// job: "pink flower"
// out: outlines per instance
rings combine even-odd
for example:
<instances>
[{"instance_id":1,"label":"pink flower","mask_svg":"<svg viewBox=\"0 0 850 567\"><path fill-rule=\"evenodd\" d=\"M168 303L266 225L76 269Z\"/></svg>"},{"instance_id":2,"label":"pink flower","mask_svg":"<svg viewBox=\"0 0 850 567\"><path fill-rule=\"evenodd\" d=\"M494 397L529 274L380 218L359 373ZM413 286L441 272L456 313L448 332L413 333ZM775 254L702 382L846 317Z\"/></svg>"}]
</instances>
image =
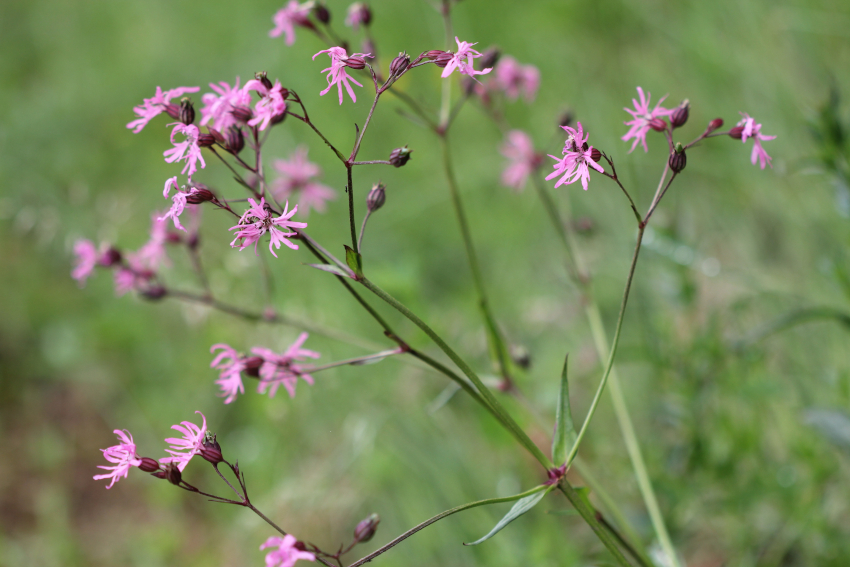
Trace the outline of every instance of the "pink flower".
<instances>
[{"instance_id":1,"label":"pink flower","mask_svg":"<svg viewBox=\"0 0 850 567\"><path fill-rule=\"evenodd\" d=\"M274 536L268 538L265 543L260 546L261 550L273 547L278 547L278 549L267 553L265 560L267 567L292 567L298 559L302 559L310 561L315 561L315 556L311 553L300 550L295 547L297 540L293 535L289 534L282 538Z\"/></svg>"},{"instance_id":2,"label":"pink flower","mask_svg":"<svg viewBox=\"0 0 850 567\"><path fill-rule=\"evenodd\" d=\"M116 296L120 297L136 288L137 284L140 280L134 271L128 268L120 267L114 271L113 275L115 292Z\"/></svg>"},{"instance_id":3,"label":"pink flower","mask_svg":"<svg viewBox=\"0 0 850 567\"><path fill-rule=\"evenodd\" d=\"M521 130L513 130L508 133L506 140L499 150L510 161L502 174L502 181L506 186L511 187L518 192L524 188L528 177L535 169L541 165L541 157L534 149L530 136Z\"/></svg>"},{"instance_id":4,"label":"pink flower","mask_svg":"<svg viewBox=\"0 0 850 567\"><path fill-rule=\"evenodd\" d=\"M368 25L371 20L371 12L365 4L361 2L352 3L347 10L347 15L345 21L345 25L353 28L354 32L358 30L360 25Z\"/></svg>"},{"instance_id":5,"label":"pink flower","mask_svg":"<svg viewBox=\"0 0 850 567\"><path fill-rule=\"evenodd\" d=\"M181 160L186 160L186 165L180 174L193 175L197 170L196 162L200 160L201 168L205 168L205 162L202 156L200 147L198 145L198 138L200 133L198 127L192 124L187 125L182 123L171 123L174 127L171 134L171 142L175 147L163 153L166 162L171 163ZM185 140L178 143L174 141L177 134L182 134L186 136Z\"/></svg>"},{"instance_id":6,"label":"pink flower","mask_svg":"<svg viewBox=\"0 0 850 567\"><path fill-rule=\"evenodd\" d=\"M775 140L776 136L768 136L761 134L761 129L762 125L755 123L754 119L745 113L740 113L743 118L736 126L743 127L741 134L741 139L744 144L748 138L752 138L754 145L751 155L751 162L754 166L758 160L762 171L766 165L771 165L771 158L766 152L761 145L761 141Z\"/></svg>"},{"instance_id":7,"label":"pink flower","mask_svg":"<svg viewBox=\"0 0 850 567\"><path fill-rule=\"evenodd\" d=\"M299 146L293 154L290 160L275 159L274 166L282 176L271 184L271 192L278 201L290 199L295 192L300 192L298 203L305 218L311 207L320 213L325 211L325 201L336 199L336 194L334 190L322 184L316 182L312 179L318 176L321 170L317 165L307 160L308 149L304 146Z\"/></svg>"},{"instance_id":8,"label":"pink flower","mask_svg":"<svg viewBox=\"0 0 850 567\"><path fill-rule=\"evenodd\" d=\"M183 421L181 425L173 425L172 429L176 430L183 434L183 438L168 438L164 440L172 446L165 450L173 456L160 459L160 463L164 464L171 463L177 463L178 469L182 472L188 463L194 455L200 452L205 436L207 428L205 416L201 412L195 411L203 417L203 423L200 427L188 421Z\"/></svg>"},{"instance_id":9,"label":"pink flower","mask_svg":"<svg viewBox=\"0 0 850 567\"><path fill-rule=\"evenodd\" d=\"M634 137L634 140L630 152L634 150L639 142L643 145L645 152L648 151L646 140L646 136L651 127L650 122L655 119L668 115L674 110L661 107L662 102L666 99L666 94L650 112L649 108L651 97L650 92L645 95L641 87L636 87L641 101L639 102L633 98L633 102L635 109L624 108L624 110L632 115L633 119L623 123L630 126L629 132L621 138L624 142Z\"/></svg>"},{"instance_id":10,"label":"pink flower","mask_svg":"<svg viewBox=\"0 0 850 567\"><path fill-rule=\"evenodd\" d=\"M242 358L233 348L226 344L216 344L211 347L210 351L213 353L217 350L221 350L211 362L210 367L215 368L221 371L219 378L216 382L221 388L221 396L226 398L224 402L226 404L233 402L236 398L238 393L244 394L244 386L242 381L241 372L245 370L245 364Z\"/></svg>"},{"instance_id":11,"label":"pink flower","mask_svg":"<svg viewBox=\"0 0 850 567\"><path fill-rule=\"evenodd\" d=\"M293 363L297 361L303 361L308 358L320 358L320 353L300 348L309 336L307 332L301 334L298 338L283 354L279 355L268 349L262 348L253 348L252 352L264 360L259 372L261 379L257 391L262 394L269 388L269 397L274 397L278 388L282 384L287 390L291 397L295 397L295 387L299 376L311 385L315 382L312 377L304 371L303 367Z\"/></svg>"},{"instance_id":12,"label":"pink flower","mask_svg":"<svg viewBox=\"0 0 850 567\"><path fill-rule=\"evenodd\" d=\"M211 192L205 188L191 187L188 192L184 191L180 191L177 182L177 176L167 179L164 190L164 196L167 198L172 187L179 191L172 197L172 206L165 214L156 220L163 222L171 218L175 227L181 231L188 232L180 222L179 218L188 203L191 207L191 210L195 211L199 202L210 200L214 198Z\"/></svg>"},{"instance_id":13,"label":"pink flower","mask_svg":"<svg viewBox=\"0 0 850 567\"><path fill-rule=\"evenodd\" d=\"M534 99L539 86L540 78L539 70L534 65L520 65L513 57L505 56L500 59L495 70L495 75L496 83L510 100L517 99L521 90L527 102L532 102Z\"/></svg>"},{"instance_id":14,"label":"pink flower","mask_svg":"<svg viewBox=\"0 0 850 567\"><path fill-rule=\"evenodd\" d=\"M202 116L201 125L206 125L212 120L217 130L225 133L229 126L238 124L238 120L233 116L232 111L234 107L250 105L251 97L249 92L242 89L239 85L240 80L238 76L233 87L223 81L219 82L218 86L212 82L208 85L218 94L206 93L201 97L204 105L201 109Z\"/></svg>"},{"instance_id":15,"label":"pink flower","mask_svg":"<svg viewBox=\"0 0 850 567\"><path fill-rule=\"evenodd\" d=\"M332 47L329 49L320 51L314 55L312 59L323 53L327 53L331 59L331 66L321 71L322 73L328 72L327 78L328 87L319 93L322 96L327 94L335 83L338 87L339 99L340 106L343 101L343 85L354 103L356 101L356 96L349 82L350 81L356 85L362 87L362 85L348 75L345 68L349 60L356 57L362 62L362 58L368 57L372 58L371 54L357 53L348 56L346 50L340 47Z\"/></svg>"},{"instance_id":16,"label":"pink flower","mask_svg":"<svg viewBox=\"0 0 850 567\"><path fill-rule=\"evenodd\" d=\"M278 37L283 33L285 36L285 43L289 46L293 44L295 40L294 25L309 27L312 26L308 18L313 2L307 2L300 4L295 0L290 0L286 6L274 14L273 19L275 26L269 33L269 37Z\"/></svg>"},{"instance_id":17,"label":"pink flower","mask_svg":"<svg viewBox=\"0 0 850 567\"><path fill-rule=\"evenodd\" d=\"M568 134L563 151L564 157L560 158L550 155L549 156L558 162L552 167L556 170L547 176L545 180L550 180L558 176L562 176L555 185L556 188L563 184L570 184L580 179L584 190L587 190L587 184L590 176L588 166L589 166L601 173L605 171L592 158L593 147L586 144L588 136L583 136L582 124L578 121L577 130L567 126L561 126Z\"/></svg>"},{"instance_id":18,"label":"pink flower","mask_svg":"<svg viewBox=\"0 0 850 567\"><path fill-rule=\"evenodd\" d=\"M172 98L179 97L187 93L193 93L199 91L201 87L181 87L163 92L158 85L154 97L149 99L143 99L143 104L139 106L134 107L133 110L139 118L127 124L127 128L133 129L133 133L139 133L150 120L164 111Z\"/></svg>"},{"instance_id":19,"label":"pink flower","mask_svg":"<svg viewBox=\"0 0 850 567\"><path fill-rule=\"evenodd\" d=\"M295 236L297 232L283 232L278 227L306 228L308 223L297 222L288 220L297 212L297 205L290 211L288 211L288 201L281 215L276 218L272 218L272 213L267 207L263 197L258 205L252 198L247 199L252 206L243 215L237 225L228 229L237 231L234 239L231 243L231 247L239 247L240 251L254 243L256 252L257 244L262 235L268 232L270 236L269 250L277 258L273 248L280 249L281 243L294 250L298 250L298 245L290 242L287 237Z\"/></svg>"},{"instance_id":20,"label":"pink flower","mask_svg":"<svg viewBox=\"0 0 850 567\"><path fill-rule=\"evenodd\" d=\"M456 42L458 46L458 50L447 64L441 75L442 78L446 78L457 68L459 73L471 76L486 74L493 70L489 68L479 71L474 70L473 63L473 59L483 55L471 47L477 43L462 42L456 37Z\"/></svg>"},{"instance_id":21,"label":"pink flower","mask_svg":"<svg viewBox=\"0 0 850 567\"><path fill-rule=\"evenodd\" d=\"M258 130L264 130L272 120L281 117L286 111L286 103L284 99L286 94L279 80L275 81L271 88L258 79L254 79L247 82L243 88L246 93L251 90L255 90L262 97L255 105L254 118L249 121L247 125L254 126L260 125Z\"/></svg>"},{"instance_id":22,"label":"pink flower","mask_svg":"<svg viewBox=\"0 0 850 567\"><path fill-rule=\"evenodd\" d=\"M165 216L159 217L155 212L151 219L151 226L149 240L134 254L128 255L128 260L132 268L138 272L150 271L155 273L164 261L168 266L168 260L165 247L168 237L167 224L168 212Z\"/></svg>"},{"instance_id":23,"label":"pink flower","mask_svg":"<svg viewBox=\"0 0 850 567\"><path fill-rule=\"evenodd\" d=\"M74 244L74 251L76 263L71 275L79 284L82 287L96 266L98 257L98 252L92 241L81 239Z\"/></svg>"},{"instance_id":24,"label":"pink flower","mask_svg":"<svg viewBox=\"0 0 850 567\"><path fill-rule=\"evenodd\" d=\"M126 478L130 467L139 466L142 462L136 453L136 447L133 441L132 435L126 430L113 430L120 442L119 444L105 449L101 449L106 460L115 466L98 466L98 467L112 472L105 474L93 476L93 480L111 479L110 484L105 488L110 489L120 477Z\"/></svg>"}]
</instances>

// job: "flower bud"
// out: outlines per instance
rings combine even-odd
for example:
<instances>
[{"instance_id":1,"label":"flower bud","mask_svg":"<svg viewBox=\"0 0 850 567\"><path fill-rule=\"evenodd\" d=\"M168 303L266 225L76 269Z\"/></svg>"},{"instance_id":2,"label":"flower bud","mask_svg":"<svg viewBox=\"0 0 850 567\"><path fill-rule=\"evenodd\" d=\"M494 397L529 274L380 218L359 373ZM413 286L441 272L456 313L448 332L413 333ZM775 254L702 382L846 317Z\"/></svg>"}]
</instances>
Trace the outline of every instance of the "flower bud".
<instances>
[{"instance_id":1,"label":"flower bud","mask_svg":"<svg viewBox=\"0 0 850 567\"><path fill-rule=\"evenodd\" d=\"M372 539L376 532L378 525L380 522L380 518L378 514L373 513L363 520L358 523L354 531L354 541L357 543L365 543Z\"/></svg>"},{"instance_id":2,"label":"flower bud","mask_svg":"<svg viewBox=\"0 0 850 567\"><path fill-rule=\"evenodd\" d=\"M353 21L358 21L365 26L370 26L372 19L372 14L370 9L367 4L359 2L352 5L349 9L351 17Z\"/></svg>"},{"instance_id":3,"label":"flower bud","mask_svg":"<svg viewBox=\"0 0 850 567\"><path fill-rule=\"evenodd\" d=\"M195 113L192 101L188 97L184 97L181 101L180 108L179 117L179 121L186 125L189 125L193 123L195 118Z\"/></svg>"},{"instance_id":4,"label":"flower bud","mask_svg":"<svg viewBox=\"0 0 850 567\"><path fill-rule=\"evenodd\" d=\"M732 128L729 132L729 136L735 139L742 139L744 128L743 126L737 126Z\"/></svg>"},{"instance_id":5,"label":"flower bud","mask_svg":"<svg viewBox=\"0 0 850 567\"><path fill-rule=\"evenodd\" d=\"M314 14L318 21L324 24L328 24L331 20L331 16L330 12L324 3L320 3L315 6L314 10Z\"/></svg>"},{"instance_id":6,"label":"flower bud","mask_svg":"<svg viewBox=\"0 0 850 567\"><path fill-rule=\"evenodd\" d=\"M406 70L410 63L410 57L406 53L402 52L391 62L389 69L391 76L398 76Z\"/></svg>"},{"instance_id":7,"label":"flower bud","mask_svg":"<svg viewBox=\"0 0 850 567\"><path fill-rule=\"evenodd\" d=\"M391 153L389 157L389 162L395 167L400 167L405 165L409 161L411 152L406 145L403 147L394 149Z\"/></svg>"},{"instance_id":8,"label":"flower bud","mask_svg":"<svg viewBox=\"0 0 850 567\"><path fill-rule=\"evenodd\" d=\"M225 143L225 138L223 134L217 130L213 128L207 127L208 130L210 135L212 135L216 142L221 143L221 144Z\"/></svg>"},{"instance_id":9,"label":"flower bud","mask_svg":"<svg viewBox=\"0 0 850 567\"><path fill-rule=\"evenodd\" d=\"M439 67L444 69L453 58L454 54L450 52L443 52L435 58L435 64Z\"/></svg>"},{"instance_id":10,"label":"flower bud","mask_svg":"<svg viewBox=\"0 0 850 567\"><path fill-rule=\"evenodd\" d=\"M198 147L209 147L213 146L216 141L216 139L214 135L206 133L201 133L198 137Z\"/></svg>"},{"instance_id":11,"label":"flower bud","mask_svg":"<svg viewBox=\"0 0 850 567\"><path fill-rule=\"evenodd\" d=\"M169 103L164 105L165 112L173 119L178 120L180 119L180 114L181 106L171 103Z\"/></svg>"},{"instance_id":12,"label":"flower bud","mask_svg":"<svg viewBox=\"0 0 850 567\"><path fill-rule=\"evenodd\" d=\"M186 203L195 205L214 200L215 198L214 194L207 188L201 184L198 184L190 190L186 198Z\"/></svg>"},{"instance_id":13,"label":"flower bud","mask_svg":"<svg viewBox=\"0 0 850 567\"><path fill-rule=\"evenodd\" d=\"M665 131L667 128L667 123L663 119L657 118L652 118L649 122L650 128L656 131L661 132Z\"/></svg>"},{"instance_id":14,"label":"flower bud","mask_svg":"<svg viewBox=\"0 0 850 567\"><path fill-rule=\"evenodd\" d=\"M202 458L215 465L224 461L222 454L220 445L216 442L216 435L207 431L199 453Z\"/></svg>"},{"instance_id":15,"label":"flower bud","mask_svg":"<svg viewBox=\"0 0 850 567\"><path fill-rule=\"evenodd\" d=\"M671 153L668 163L672 171L677 174L685 168L687 161L685 150L680 143L677 143L676 147L673 153Z\"/></svg>"},{"instance_id":16,"label":"flower bud","mask_svg":"<svg viewBox=\"0 0 850 567\"><path fill-rule=\"evenodd\" d=\"M674 109L670 116L670 122L673 128L677 128L683 126L687 122L689 115L689 100L685 99L676 109Z\"/></svg>"},{"instance_id":17,"label":"flower bud","mask_svg":"<svg viewBox=\"0 0 850 567\"><path fill-rule=\"evenodd\" d=\"M365 59L361 57L349 57L343 61L343 65L351 68L356 70L363 69L366 65Z\"/></svg>"},{"instance_id":18,"label":"flower bud","mask_svg":"<svg viewBox=\"0 0 850 567\"><path fill-rule=\"evenodd\" d=\"M373 187L367 196L367 207L368 211L373 212L381 208L384 204L386 199L385 192L385 187L383 183L379 183L373 186Z\"/></svg>"},{"instance_id":19,"label":"flower bud","mask_svg":"<svg viewBox=\"0 0 850 567\"><path fill-rule=\"evenodd\" d=\"M267 74L265 71L255 73L255 79L261 82L266 89L271 90L273 86L272 82L268 79Z\"/></svg>"},{"instance_id":20,"label":"flower bud","mask_svg":"<svg viewBox=\"0 0 850 567\"><path fill-rule=\"evenodd\" d=\"M242 151L245 145L244 136L240 127L236 126L230 126L226 133L226 145L228 150L235 155Z\"/></svg>"},{"instance_id":21,"label":"flower bud","mask_svg":"<svg viewBox=\"0 0 850 567\"><path fill-rule=\"evenodd\" d=\"M484 52L479 60L482 69L491 68L495 66L499 59L501 55L500 51L495 47L491 47Z\"/></svg>"},{"instance_id":22,"label":"flower bud","mask_svg":"<svg viewBox=\"0 0 850 567\"><path fill-rule=\"evenodd\" d=\"M438 57L446 52L442 50L431 50L425 53L421 56L425 59L434 60L438 58Z\"/></svg>"},{"instance_id":23,"label":"flower bud","mask_svg":"<svg viewBox=\"0 0 850 567\"><path fill-rule=\"evenodd\" d=\"M591 154L590 156L593 161L598 162L599 162L602 156L601 151L593 147L591 147Z\"/></svg>"},{"instance_id":24,"label":"flower bud","mask_svg":"<svg viewBox=\"0 0 850 567\"><path fill-rule=\"evenodd\" d=\"M707 132L712 132L722 127L724 123L723 118L714 118L709 124L707 128Z\"/></svg>"},{"instance_id":25,"label":"flower bud","mask_svg":"<svg viewBox=\"0 0 850 567\"><path fill-rule=\"evenodd\" d=\"M177 465L173 463L168 463L163 470L152 474L154 477L167 479L171 483L178 486L182 480L182 474Z\"/></svg>"},{"instance_id":26,"label":"flower bud","mask_svg":"<svg viewBox=\"0 0 850 567\"><path fill-rule=\"evenodd\" d=\"M153 285L140 291L140 295L146 299L155 301L161 299L167 295L167 290L163 286L159 285Z\"/></svg>"},{"instance_id":27,"label":"flower bud","mask_svg":"<svg viewBox=\"0 0 850 567\"><path fill-rule=\"evenodd\" d=\"M119 264L121 262L122 256L119 250L111 246L106 251L101 254L97 261L100 266L109 267Z\"/></svg>"},{"instance_id":28,"label":"flower bud","mask_svg":"<svg viewBox=\"0 0 850 567\"><path fill-rule=\"evenodd\" d=\"M262 365L264 361L262 357L256 356L251 356L253 357L248 357L242 360L245 367L245 371L246 375L257 378L259 375L259 370Z\"/></svg>"},{"instance_id":29,"label":"flower bud","mask_svg":"<svg viewBox=\"0 0 850 567\"><path fill-rule=\"evenodd\" d=\"M287 115L286 110L284 107L284 111L278 114L273 115L270 121L270 124L273 125L279 124L283 122Z\"/></svg>"},{"instance_id":30,"label":"flower bud","mask_svg":"<svg viewBox=\"0 0 850 567\"><path fill-rule=\"evenodd\" d=\"M243 105L240 105L232 107L231 112L232 116L237 120L244 123L250 120L253 116L251 108L247 106Z\"/></svg>"},{"instance_id":31,"label":"flower bud","mask_svg":"<svg viewBox=\"0 0 850 567\"><path fill-rule=\"evenodd\" d=\"M137 467L144 472L148 473L152 473L160 470L160 464L154 459L146 457L141 459L141 463Z\"/></svg>"}]
</instances>

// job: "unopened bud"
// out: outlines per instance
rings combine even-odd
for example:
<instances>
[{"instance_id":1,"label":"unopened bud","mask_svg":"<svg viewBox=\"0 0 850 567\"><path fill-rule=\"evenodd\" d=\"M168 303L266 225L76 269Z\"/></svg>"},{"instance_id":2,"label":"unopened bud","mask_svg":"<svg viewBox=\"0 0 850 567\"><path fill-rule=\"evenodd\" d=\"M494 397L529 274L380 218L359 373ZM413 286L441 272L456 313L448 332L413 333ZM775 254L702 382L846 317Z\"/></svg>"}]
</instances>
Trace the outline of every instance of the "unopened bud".
<instances>
[{"instance_id":1,"label":"unopened bud","mask_svg":"<svg viewBox=\"0 0 850 567\"><path fill-rule=\"evenodd\" d=\"M330 12L324 3L321 3L316 5L314 9L314 13L318 21L324 24L328 24L331 20L331 16Z\"/></svg>"},{"instance_id":2,"label":"unopened bud","mask_svg":"<svg viewBox=\"0 0 850 567\"><path fill-rule=\"evenodd\" d=\"M683 126L687 122L689 115L689 102L686 98L676 109L674 109L670 116L670 122L673 128L677 128Z\"/></svg>"},{"instance_id":3,"label":"unopened bud","mask_svg":"<svg viewBox=\"0 0 850 567\"><path fill-rule=\"evenodd\" d=\"M667 123L663 119L657 118L653 118L649 121L649 125L651 129L661 132L667 130Z\"/></svg>"},{"instance_id":4,"label":"unopened bud","mask_svg":"<svg viewBox=\"0 0 850 567\"><path fill-rule=\"evenodd\" d=\"M267 74L265 71L255 73L255 79L261 82L265 88L270 90L273 86L272 82L268 79Z\"/></svg>"},{"instance_id":5,"label":"unopened bud","mask_svg":"<svg viewBox=\"0 0 850 567\"><path fill-rule=\"evenodd\" d=\"M687 160L685 151L681 144L678 143L673 153L671 153L668 163L671 170L675 173L679 173L686 167Z\"/></svg>"},{"instance_id":6,"label":"unopened bud","mask_svg":"<svg viewBox=\"0 0 850 567\"><path fill-rule=\"evenodd\" d=\"M206 133L201 133L198 137L198 147L210 147L214 145L216 141L216 139L214 135Z\"/></svg>"},{"instance_id":7,"label":"unopened bud","mask_svg":"<svg viewBox=\"0 0 850 567\"><path fill-rule=\"evenodd\" d=\"M356 70L363 69L366 65L365 59L361 57L349 57L343 61L343 65L351 68Z\"/></svg>"},{"instance_id":8,"label":"unopened bud","mask_svg":"<svg viewBox=\"0 0 850 567\"><path fill-rule=\"evenodd\" d=\"M443 52L435 58L435 64L441 68L445 68L448 64L454 57L454 54L450 52Z\"/></svg>"},{"instance_id":9,"label":"unopened bud","mask_svg":"<svg viewBox=\"0 0 850 567\"><path fill-rule=\"evenodd\" d=\"M155 301L161 299L167 295L167 291L166 288L160 285L153 285L140 291L140 295L146 299Z\"/></svg>"},{"instance_id":10,"label":"unopened bud","mask_svg":"<svg viewBox=\"0 0 850 567\"><path fill-rule=\"evenodd\" d=\"M243 105L234 106L231 110L231 115L237 120L244 123L248 121L252 118L253 114L251 108L247 106Z\"/></svg>"},{"instance_id":11,"label":"unopened bud","mask_svg":"<svg viewBox=\"0 0 850 567\"><path fill-rule=\"evenodd\" d=\"M273 115L270 121L271 124L274 125L281 123L286 119L287 113L285 108L284 106L284 111L278 114Z\"/></svg>"},{"instance_id":12,"label":"unopened bud","mask_svg":"<svg viewBox=\"0 0 850 567\"><path fill-rule=\"evenodd\" d=\"M239 126L230 126L226 133L226 145L228 150L235 155L242 151L245 145L243 132Z\"/></svg>"},{"instance_id":13,"label":"unopened bud","mask_svg":"<svg viewBox=\"0 0 850 567\"><path fill-rule=\"evenodd\" d=\"M171 103L169 103L164 106L166 112L172 119L179 120L180 116L181 106Z\"/></svg>"},{"instance_id":14,"label":"unopened bud","mask_svg":"<svg viewBox=\"0 0 850 567\"><path fill-rule=\"evenodd\" d=\"M148 473L152 473L160 470L160 464L154 459L146 457L141 458L141 462L137 467L144 472Z\"/></svg>"},{"instance_id":15,"label":"unopened bud","mask_svg":"<svg viewBox=\"0 0 850 567\"><path fill-rule=\"evenodd\" d=\"M186 203L195 205L214 200L215 198L214 194L204 186L199 184L193 187L186 197Z\"/></svg>"},{"instance_id":16,"label":"unopened bud","mask_svg":"<svg viewBox=\"0 0 850 567\"><path fill-rule=\"evenodd\" d=\"M224 461L222 454L220 445L216 442L216 435L207 431L199 453L202 458L215 465Z\"/></svg>"},{"instance_id":17,"label":"unopened bud","mask_svg":"<svg viewBox=\"0 0 850 567\"><path fill-rule=\"evenodd\" d=\"M179 118L180 122L186 125L189 125L193 123L195 118L195 113L192 101L187 97L182 99L181 100Z\"/></svg>"},{"instance_id":18,"label":"unopened bud","mask_svg":"<svg viewBox=\"0 0 850 567\"><path fill-rule=\"evenodd\" d=\"M402 52L395 58L394 58L389 67L390 75L394 76L398 76L406 70L410 63L410 57L406 53Z\"/></svg>"},{"instance_id":19,"label":"unopened bud","mask_svg":"<svg viewBox=\"0 0 850 567\"><path fill-rule=\"evenodd\" d=\"M591 148L591 154L590 156L593 161L598 162L599 162L602 156L602 155L601 151L596 148L592 147Z\"/></svg>"},{"instance_id":20,"label":"unopened bud","mask_svg":"<svg viewBox=\"0 0 850 567\"><path fill-rule=\"evenodd\" d=\"M707 132L712 132L722 127L724 123L723 118L714 118L709 124L707 128Z\"/></svg>"},{"instance_id":21,"label":"unopened bud","mask_svg":"<svg viewBox=\"0 0 850 567\"><path fill-rule=\"evenodd\" d=\"M376 532L380 519L379 515L374 513L358 523L354 531L354 541L357 543L365 543L372 539Z\"/></svg>"},{"instance_id":22,"label":"unopened bud","mask_svg":"<svg viewBox=\"0 0 850 567\"><path fill-rule=\"evenodd\" d=\"M482 69L491 68L495 66L499 59L501 55L500 51L495 47L491 47L484 52L479 60Z\"/></svg>"},{"instance_id":23,"label":"unopened bud","mask_svg":"<svg viewBox=\"0 0 850 567\"><path fill-rule=\"evenodd\" d=\"M153 474L155 476L158 478L163 478L167 480L171 483L175 485L179 485L182 480L182 474L177 465L172 462L166 465L165 469Z\"/></svg>"},{"instance_id":24,"label":"unopened bud","mask_svg":"<svg viewBox=\"0 0 850 567\"><path fill-rule=\"evenodd\" d=\"M570 126L573 122L575 118L571 111L567 111L563 114L562 114L559 120L559 125L563 127Z\"/></svg>"},{"instance_id":25,"label":"unopened bud","mask_svg":"<svg viewBox=\"0 0 850 567\"><path fill-rule=\"evenodd\" d=\"M217 142L222 144L226 142L224 135L220 132L217 130L213 128L207 127L209 132L214 138Z\"/></svg>"},{"instance_id":26,"label":"unopened bud","mask_svg":"<svg viewBox=\"0 0 850 567\"><path fill-rule=\"evenodd\" d=\"M100 265L106 267L110 267L120 263L122 256L119 250L111 246L98 258L97 263Z\"/></svg>"},{"instance_id":27,"label":"unopened bud","mask_svg":"<svg viewBox=\"0 0 850 567\"><path fill-rule=\"evenodd\" d=\"M729 132L729 136L735 139L742 139L744 128L743 126L737 126L732 128Z\"/></svg>"},{"instance_id":28,"label":"unopened bud","mask_svg":"<svg viewBox=\"0 0 850 567\"><path fill-rule=\"evenodd\" d=\"M389 157L389 162L395 167L399 167L403 166L408 162L410 158L411 150L406 146L401 148L397 148L392 151Z\"/></svg>"},{"instance_id":29,"label":"unopened bud","mask_svg":"<svg viewBox=\"0 0 850 567\"><path fill-rule=\"evenodd\" d=\"M379 209L384 205L386 198L385 191L385 187L383 183L377 183L371 190L367 196L367 209L371 212L377 211Z\"/></svg>"},{"instance_id":30,"label":"unopened bud","mask_svg":"<svg viewBox=\"0 0 850 567\"><path fill-rule=\"evenodd\" d=\"M256 356L248 357L242 360L245 368L245 372L248 376L255 377L255 378L259 377L259 371L264 361L262 357Z\"/></svg>"},{"instance_id":31,"label":"unopened bud","mask_svg":"<svg viewBox=\"0 0 850 567\"><path fill-rule=\"evenodd\" d=\"M438 57L446 52L442 50L428 50L430 51L423 53L422 57L426 59L433 60L437 59Z\"/></svg>"},{"instance_id":32,"label":"unopened bud","mask_svg":"<svg viewBox=\"0 0 850 567\"><path fill-rule=\"evenodd\" d=\"M349 6L349 15L353 21L358 21L364 25L369 26L372 20L372 12L366 3L358 2Z\"/></svg>"}]
</instances>

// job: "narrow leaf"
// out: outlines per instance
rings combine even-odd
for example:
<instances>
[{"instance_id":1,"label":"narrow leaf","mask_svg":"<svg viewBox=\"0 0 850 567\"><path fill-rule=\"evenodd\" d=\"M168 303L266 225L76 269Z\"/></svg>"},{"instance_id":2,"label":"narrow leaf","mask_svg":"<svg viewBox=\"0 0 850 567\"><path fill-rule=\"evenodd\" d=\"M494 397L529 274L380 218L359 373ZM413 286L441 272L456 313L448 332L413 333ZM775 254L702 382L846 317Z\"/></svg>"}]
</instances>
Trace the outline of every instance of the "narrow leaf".
<instances>
[{"instance_id":1,"label":"narrow leaf","mask_svg":"<svg viewBox=\"0 0 850 567\"><path fill-rule=\"evenodd\" d=\"M307 264L308 266L337 275L338 276L354 279L354 274L339 267L334 265L328 264Z\"/></svg>"},{"instance_id":2,"label":"narrow leaf","mask_svg":"<svg viewBox=\"0 0 850 567\"><path fill-rule=\"evenodd\" d=\"M346 262L348 266L353 272L358 279L363 278L362 263L362 256L347 245L345 245L346 255Z\"/></svg>"},{"instance_id":3,"label":"narrow leaf","mask_svg":"<svg viewBox=\"0 0 850 567\"><path fill-rule=\"evenodd\" d=\"M569 395L568 372L568 355L566 356L562 372L559 395L556 411L556 422L552 445L552 457L555 464L559 466L565 462L568 450L575 442L577 437L571 413Z\"/></svg>"},{"instance_id":4,"label":"narrow leaf","mask_svg":"<svg viewBox=\"0 0 850 567\"><path fill-rule=\"evenodd\" d=\"M541 486L541 490L518 500L510 510L496 525L488 534L476 541L471 543L464 543L464 545L477 545L489 539L517 518L532 509L549 492L554 488L554 484L549 486Z\"/></svg>"}]
</instances>

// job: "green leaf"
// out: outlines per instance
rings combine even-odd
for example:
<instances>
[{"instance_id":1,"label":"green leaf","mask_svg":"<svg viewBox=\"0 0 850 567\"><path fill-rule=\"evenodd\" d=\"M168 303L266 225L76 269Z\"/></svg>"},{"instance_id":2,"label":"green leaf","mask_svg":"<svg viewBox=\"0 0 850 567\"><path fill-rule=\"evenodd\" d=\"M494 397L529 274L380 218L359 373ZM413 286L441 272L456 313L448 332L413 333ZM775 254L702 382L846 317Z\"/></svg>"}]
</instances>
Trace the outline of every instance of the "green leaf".
<instances>
[{"instance_id":1,"label":"green leaf","mask_svg":"<svg viewBox=\"0 0 850 567\"><path fill-rule=\"evenodd\" d=\"M569 395L568 372L568 355L566 356L562 372L559 395L556 411L556 422L554 434L552 442L552 457L555 465L559 466L565 463L568 449L575 443L577 437L571 413Z\"/></svg>"},{"instance_id":2,"label":"green leaf","mask_svg":"<svg viewBox=\"0 0 850 567\"><path fill-rule=\"evenodd\" d=\"M337 266L329 264L307 264L308 266L340 276L355 279L354 274L351 272Z\"/></svg>"},{"instance_id":3,"label":"green leaf","mask_svg":"<svg viewBox=\"0 0 850 567\"><path fill-rule=\"evenodd\" d=\"M360 279L363 277L362 262L362 257L363 256L345 244L346 256L346 262L348 266L353 272L356 277L355 279Z\"/></svg>"},{"instance_id":4,"label":"green leaf","mask_svg":"<svg viewBox=\"0 0 850 567\"><path fill-rule=\"evenodd\" d=\"M477 545L489 539L517 518L532 509L547 494L556 486L554 485L546 486L541 484L540 491L525 497L518 500L510 510L496 525L488 534L476 541L471 543L464 543L464 545Z\"/></svg>"}]
</instances>

